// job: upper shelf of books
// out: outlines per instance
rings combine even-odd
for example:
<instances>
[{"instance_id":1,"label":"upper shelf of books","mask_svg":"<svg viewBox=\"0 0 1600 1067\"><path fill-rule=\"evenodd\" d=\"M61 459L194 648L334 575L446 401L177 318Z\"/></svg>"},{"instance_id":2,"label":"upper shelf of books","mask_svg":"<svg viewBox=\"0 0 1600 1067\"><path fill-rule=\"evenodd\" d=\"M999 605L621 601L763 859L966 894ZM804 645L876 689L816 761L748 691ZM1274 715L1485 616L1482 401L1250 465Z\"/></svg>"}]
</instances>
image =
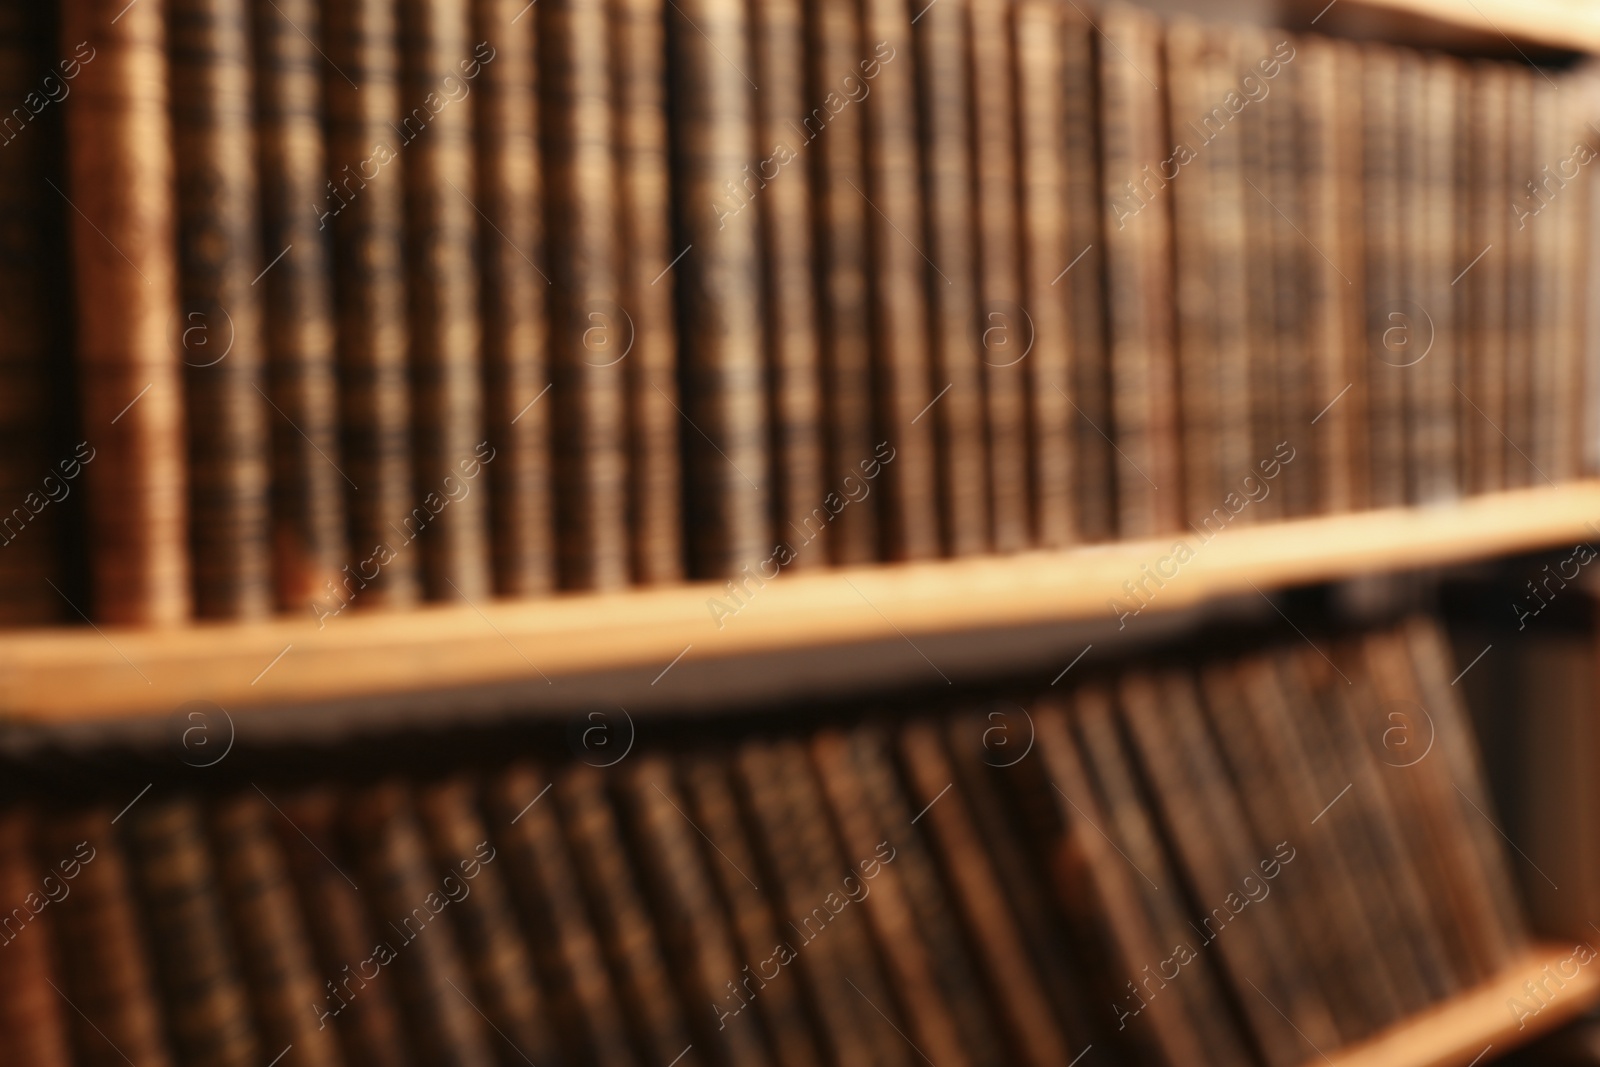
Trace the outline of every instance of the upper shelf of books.
<instances>
[{"instance_id":1,"label":"upper shelf of books","mask_svg":"<svg viewBox=\"0 0 1600 1067\"><path fill-rule=\"evenodd\" d=\"M0 640L0 715L12 722L90 721L166 714L194 699L234 711L495 685L526 688L535 697L563 679L602 671L638 670L668 688L681 662L800 650L826 653L857 642L919 639L1090 620L1115 633L1139 630L1147 618L1229 595L1256 597L1284 587L1399 569L1442 565L1590 540L1600 515L1600 480L1509 491L1429 507L1398 508L1258 524L1211 521L1167 537L989 557L789 573L778 568L752 570L736 583L702 583L531 601L487 600L402 611L351 610L250 624L194 624L174 629L118 627L18 631Z\"/></svg>"}]
</instances>

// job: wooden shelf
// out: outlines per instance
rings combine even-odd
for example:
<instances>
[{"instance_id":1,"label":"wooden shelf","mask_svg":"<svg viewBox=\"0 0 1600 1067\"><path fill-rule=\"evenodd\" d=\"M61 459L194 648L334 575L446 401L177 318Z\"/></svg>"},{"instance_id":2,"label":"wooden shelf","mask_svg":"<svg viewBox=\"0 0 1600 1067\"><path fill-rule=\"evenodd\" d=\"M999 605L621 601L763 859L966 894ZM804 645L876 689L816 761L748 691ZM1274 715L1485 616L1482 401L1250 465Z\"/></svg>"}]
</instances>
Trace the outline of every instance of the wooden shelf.
<instances>
[{"instance_id":1,"label":"wooden shelf","mask_svg":"<svg viewBox=\"0 0 1600 1067\"><path fill-rule=\"evenodd\" d=\"M1575 946L1565 942L1537 946L1524 960L1506 970L1501 976L1414 1016L1370 1040L1306 1061L1305 1067L1469 1067L1492 1050L1497 1055L1535 1039L1600 1003L1600 958L1581 966L1571 961ZM1513 998L1533 1008L1538 1004L1523 987L1527 981L1539 982L1547 965L1559 977L1558 966L1570 973L1576 966L1577 974L1559 986L1553 978L1546 983L1550 992L1543 1007L1534 1014L1518 1015L1507 1005Z\"/></svg>"},{"instance_id":2,"label":"wooden shelf","mask_svg":"<svg viewBox=\"0 0 1600 1067\"><path fill-rule=\"evenodd\" d=\"M1600 6L1589 0L1338 0L1336 5L1323 0L1289 0L1296 11L1318 19L1312 30L1360 22L1368 14L1378 16L1384 37L1396 37L1394 19L1419 26L1412 36L1444 46L1460 42L1455 38L1482 39L1488 46L1506 50L1515 58L1517 48L1534 51L1553 50L1600 54Z\"/></svg>"},{"instance_id":3,"label":"wooden shelf","mask_svg":"<svg viewBox=\"0 0 1600 1067\"><path fill-rule=\"evenodd\" d=\"M82 722L168 714L188 700L207 699L233 711L482 686L541 687L552 679L619 670L664 671L681 655L697 660L845 646L856 643L1096 620L1118 630L1110 600L1134 604L1123 588L1157 566L1169 572L1141 615L1126 619L1128 630L1150 628L1149 616L1193 607L1206 600L1379 572L1464 562L1600 538L1600 480L1551 488L1516 490L1433 507L1384 510L1255 526L1231 525L1205 542L1191 530L1183 539L1195 554L1182 565L1170 560L1177 537L998 557L781 574L752 592L738 612L716 621L707 601L726 592L714 583L542 600L431 606L403 613L346 612L319 625L311 613L258 624L210 624L161 631L87 627L18 631L0 637L0 720L16 723Z\"/></svg>"}]
</instances>

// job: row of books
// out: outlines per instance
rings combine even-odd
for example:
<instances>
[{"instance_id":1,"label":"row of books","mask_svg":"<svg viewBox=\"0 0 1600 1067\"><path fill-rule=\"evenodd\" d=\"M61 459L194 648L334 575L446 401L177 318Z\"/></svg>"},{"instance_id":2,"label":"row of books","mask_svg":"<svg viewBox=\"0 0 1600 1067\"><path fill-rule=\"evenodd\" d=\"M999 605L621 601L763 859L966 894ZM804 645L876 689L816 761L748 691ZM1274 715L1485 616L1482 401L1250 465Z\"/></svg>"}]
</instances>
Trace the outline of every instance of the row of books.
<instances>
[{"instance_id":1,"label":"row of books","mask_svg":"<svg viewBox=\"0 0 1600 1067\"><path fill-rule=\"evenodd\" d=\"M305 782L307 766L220 763L206 793L163 784L89 808L25 797L0 817L0 1047L8 1064L265 1064L774 1064L1069 1064L1093 1045L1097 1062L1298 1065L1394 1024L1514 963L1526 936L1440 636L1431 622L1415 620L1390 630L1321 637L1317 648L1234 641L1229 652L1119 668L1037 696L1000 690L937 709L808 709L806 725L705 722L621 751L577 744L578 759L485 753L415 776Z\"/></svg>"},{"instance_id":2,"label":"row of books","mask_svg":"<svg viewBox=\"0 0 1600 1067\"><path fill-rule=\"evenodd\" d=\"M722 577L773 560L779 568L1017 551L1239 521L1416 502L1580 476L1600 460L1600 381L1588 319L1594 76L1245 28L1223 28L1043 0L659 2L655 0L168 0L166 4L67 0L59 14L6 0L0 94L26 102L0 123L6 155L5 440L0 561L12 621L72 614L62 548L87 555L93 618L140 623L548 592ZM75 379L52 385L50 352L75 347Z\"/></svg>"}]
</instances>

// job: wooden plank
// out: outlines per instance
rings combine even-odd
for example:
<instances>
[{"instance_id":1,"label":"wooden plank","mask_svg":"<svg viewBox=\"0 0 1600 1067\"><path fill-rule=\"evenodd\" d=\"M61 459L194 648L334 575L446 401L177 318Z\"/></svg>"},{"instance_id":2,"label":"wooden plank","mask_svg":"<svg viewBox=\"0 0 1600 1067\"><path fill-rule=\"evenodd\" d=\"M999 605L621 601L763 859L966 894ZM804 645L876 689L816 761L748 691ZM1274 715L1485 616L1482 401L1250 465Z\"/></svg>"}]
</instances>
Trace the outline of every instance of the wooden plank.
<instances>
[{"instance_id":1,"label":"wooden plank","mask_svg":"<svg viewBox=\"0 0 1600 1067\"><path fill-rule=\"evenodd\" d=\"M1363 8L1408 19L1426 20L1414 32L1423 37L1442 37L1437 43L1444 47L1454 42L1444 38L1451 27L1495 45L1528 46L1600 54L1600 9L1588 0L1344 0L1338 5L1355 11ZM1295 0L1297 8L1317 15L1334 6L1323 0ZM1439 32L1431 35L1426 28L1427 21L1436 24ZM1329 20L1342 24L1348 12ZM1326 25L1311 25L1311 30L1328 29Z\"/></svg>"},{"instance_id":2,"label":"wooden plank","mask_svg":"<svg viewBox=\"0 0 1600 1067\"><path fill-rule=\"evenodd\" d=\"M317 620L311 612L261 623L200 624L176 629L78 628L15 631L0 637L0 720L35 723L102 720L167 713L189 699L210 700L232 710L481 685L544 684L546 679L619 669L664 668L690 645L695 659L836 646L861 641L1099 619L1117 628L1140 614L1171 612L1215 598L1380 572L1464 562L1600 537L1600 480L1498 493L1427 508L1393 509L1267 524L1226 526L1206 539L1193 530L1180 537L992 557L761 576L751 573L738 589L711 583L520 601L489 601L386 613L351 610Z\"/></svg>"},{"instance_id":3,"label":"wooden plank","mask_svg":"<svg viewBox=\"0 0 1600 1067\"><path fill-rule=\"evenodd\" d=\"M1376 1037L1325 1056L1316 1055L1306 1061L1306 1067L1330 1064L1334 1067L1469 1067L1492 1050L1496 1056L1522 1045L1587 1011L1600 1001L1600 962L1587 947L1588 963L1580 963L1573 944L1549 943L1536 946L1525 959L1492 980L1403 1021ZM1535 998L1524 985L1530 982L1545 987ZM1523 1005L1527 1013L1516 1010L1515 1004Z\"/></svg>"}]
</instances>

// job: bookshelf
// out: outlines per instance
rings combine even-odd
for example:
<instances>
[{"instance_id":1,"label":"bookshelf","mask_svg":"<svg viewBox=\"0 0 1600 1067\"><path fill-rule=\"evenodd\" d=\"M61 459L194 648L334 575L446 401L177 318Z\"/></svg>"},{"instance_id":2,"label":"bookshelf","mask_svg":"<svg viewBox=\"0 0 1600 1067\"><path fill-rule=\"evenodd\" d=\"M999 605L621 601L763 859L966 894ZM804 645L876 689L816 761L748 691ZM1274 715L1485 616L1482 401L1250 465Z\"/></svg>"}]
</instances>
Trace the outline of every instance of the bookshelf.
<instances>
[{"instance_id":1,"label":"bookshelf","mask_svg":"<svg viewBox=\"0 0 1600 1067\"><path fill-rule=\"evenodd\" d=\"M1335 1067L1466 1067L1479 1062L1491 1049L1500 1052L1525 1044L1586 1012L1600 1002L1600 970L1584 966L1558 990L1551 981L1554 994L1542 1010L1525 1018L1521 1029L1506 1003L1513 998L1528 1000L1523 983L1540 978L1542 969L1565 963L1573 953L1571 944L1550 943L1537 945L1526 958L1506 969L1501 976L1422 1012L1375 1037L1326 1056L1313 1056L1305 1064L1331 1064Z\"/></svg>"},{"instance_id":2,"label":"bookshelf","mask_svg":"<svg viewBox=\"0 0 1600 1067\"><path fill-rule=\"evenodd\" d=\"M1584 0L1339 0L1341 6L1433 22L1436 29L1454 29L1493 37L1497 44L1515 43L1590 53L1600 52L1600 11ZM1308 0L1297 8L1314 16L1332 6L1324 0Z\"/></svg>"},{"instance_id":3,"label":"bookshelf","mask_svg":"<svg viewBox=\"0 0 1600 1067\"><path fill-rule=\"evenodd\" d=\"M1122 586L1170 555L1176 537L1007 556L779 574L718 625L706 603L715 596L732 605L720 582L526 601L486 601L392 613L349 613L318 623L308 616L255 624L208 624L163 630L84 627L20 631L0 639L0 715L12 723L46 724L163 715L190 699L211 700L233 711L493 684L534 687L563 676L630 669L663 670L691 644L694 658L733 659L777 652L826 651L856 642L1091 621L1116 631L1108 600L1134 605ZM1205 544L1191 531L1186 539L1196 553L1153 591L1138 622L1222 598L1388 571L1462 563L1600 538L1600 480L1477 496L1431 507L1390 509L1224 529Z\"/></svg>"}]
</instances>

